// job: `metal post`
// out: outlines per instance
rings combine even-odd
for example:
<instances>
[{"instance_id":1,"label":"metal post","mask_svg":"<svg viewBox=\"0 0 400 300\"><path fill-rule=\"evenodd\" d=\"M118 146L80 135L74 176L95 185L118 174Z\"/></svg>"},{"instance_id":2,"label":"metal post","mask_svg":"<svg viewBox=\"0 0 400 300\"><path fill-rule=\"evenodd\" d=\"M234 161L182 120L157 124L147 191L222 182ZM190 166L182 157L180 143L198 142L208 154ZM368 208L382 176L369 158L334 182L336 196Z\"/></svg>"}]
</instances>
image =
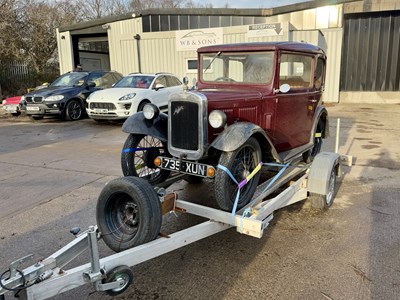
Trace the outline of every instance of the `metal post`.
<instances>
[{"instance_id":1,"label":"metal post","mask_svg":"<svg viewBox=\"0 0 400 300\"><path fill-rule=\"evenodd\" d=\"M138 65L138 70L140 74L141 72L141 61L140 46L140 42L141 36L138 34L137 33L134 37L134 38L137 42L137 49Z\"/></svg>"},{"instance_id":2,"label":"metal post","mask_svg":"<svg viewBox=\"0 0 400 300\"><path fill-rule=\"evenodd\" d=\"M335 149L335 153L338 153L339 146L339 142L340 126L340 118L337 119L336 134Z\"/></svg>"}]
</instances>

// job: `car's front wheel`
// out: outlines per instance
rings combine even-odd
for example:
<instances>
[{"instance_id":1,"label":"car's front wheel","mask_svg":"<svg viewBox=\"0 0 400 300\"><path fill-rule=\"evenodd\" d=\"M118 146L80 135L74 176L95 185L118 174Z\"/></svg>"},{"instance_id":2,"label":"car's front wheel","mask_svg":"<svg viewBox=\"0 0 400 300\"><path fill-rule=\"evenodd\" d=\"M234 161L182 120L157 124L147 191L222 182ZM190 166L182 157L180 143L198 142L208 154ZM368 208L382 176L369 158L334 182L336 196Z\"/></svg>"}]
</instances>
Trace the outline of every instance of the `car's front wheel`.
<instances>
[{"instance_id":1,"label":"car's front wheel","mask_svg":"<svg viewBox=\"0 0 400 300\"><path fill-rule=\"evenodd\" d=\"M158 156L167 156L167 145L157 138L150 136L134 134L130 134L127 139L124 145L121 156L121 165L124 176L133 176L140 177L146 180L151 184L155 184L163 182L168 178L170 171L160 169L154 165L154 159Z\"/></svg>"},{"instance_id":2,"label":"car's front wheel","mask_svg":"<svg viewBox=\"0 0 400 300\"><path fill-rule=\"evenodd\" d=\"M75 100L72 100L68 102L65 110L65 119L71 121L79 120L82 117L83 113L83 109L79 101Z\"/></svg>"},{"instance_id":3,"label":"car's front wheel","mask_svg":"<svg viewBox=\"0 0 400 300\"><path fill-rule=\"evenodd\" d=\"M236 184L227 172L221 168L218 168L215 176L214 191L216 200L221 209L228 211L232 211L238 191L238 184L244 179L251 174L251 173L261 161L261 149L259 143L255 138L251 137L240 147L236 150L231 152L222 152L218 163L227 169L235 179L237 182ZM248 183L241 188L237 206L238 210L250 202L253 196L259 181L261 172L257 172L254 176Z\"/></svg>"}]
</instances>

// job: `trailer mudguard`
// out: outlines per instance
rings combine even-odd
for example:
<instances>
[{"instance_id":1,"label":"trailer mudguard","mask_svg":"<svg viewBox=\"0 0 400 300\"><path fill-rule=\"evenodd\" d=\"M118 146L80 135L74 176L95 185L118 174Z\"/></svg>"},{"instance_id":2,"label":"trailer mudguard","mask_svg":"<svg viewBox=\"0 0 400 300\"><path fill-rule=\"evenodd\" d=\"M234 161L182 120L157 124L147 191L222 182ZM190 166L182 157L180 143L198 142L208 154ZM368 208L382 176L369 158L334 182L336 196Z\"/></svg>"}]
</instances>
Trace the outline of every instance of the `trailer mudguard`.
<instances>
[{"instance_id":1,"label":"trailer mudguard","mask_svg":"<svg viewBox=\"0 0 400 300\"><path fill-rule=\"evenodd\" d=\"M308 177L307 189L309 192L321 195L327 195L329 187L329 178L333 169L338 177L336 166L339 164L340 156L338 153L326 152L320 152L314 159L311 165L310 170Z\"/></svg>"},{"instance_id":2,"label":"trailer mudguard","mask_svg":"<svg viewBox=\"0 0 400 300\"><path fill-rule=\"evenodd\" d=\"M282 161L271 141L264 130L260 127L252 123L248 122L239 122L231 125L218 135L218 137L209 146L221 151L228 152L234 151L246 142L251 136L255 136L260 145L262 149L269 148L270 150L270 155L277 161ZM263 159L265 155L265 151L262 151Z\"/></svg>"},{"instance_id":3,"label":"trailer mudguard","mask_svg":"<svg viewBox=\"0 0 400 300\"><path fill-rule=\"evenodd\" d=\"M151 136L156 138L164 142L167 142L168 134L168 115L160 112L159 116L153 120L149 120L144 117L143 112L138 112L128 118L124 123L122 127L122 131L131 134L138 134Z\"/></svg>"}]
</instances>

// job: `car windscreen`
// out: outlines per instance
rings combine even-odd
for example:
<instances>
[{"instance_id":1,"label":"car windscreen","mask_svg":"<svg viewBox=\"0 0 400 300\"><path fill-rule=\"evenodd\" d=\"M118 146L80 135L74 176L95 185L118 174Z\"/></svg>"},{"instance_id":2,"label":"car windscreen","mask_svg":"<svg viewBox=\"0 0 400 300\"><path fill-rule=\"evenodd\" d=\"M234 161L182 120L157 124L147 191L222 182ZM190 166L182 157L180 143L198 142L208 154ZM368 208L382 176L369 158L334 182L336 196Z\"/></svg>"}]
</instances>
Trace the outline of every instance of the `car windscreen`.
<instances>
[{"instance_id":1,"label":"car windscreen","mask_svg":"<svg viewBox=\"0 0 400 300\"><path fill-rule=\"evenodd\" d=\"M201 75L202 81L209 82L224 83L228 82L234 84L263 84L270 83L273 76L274 51L264 51L262 52L253 52L249 53L241 52L236 52L226 53L222 52L201 54L200 60L202 69Z\"/></svg>"},{"instance_id":2,"label":"car windscreen","mask_svg":"<svg viewBox=\"0 0 400 300\"><path fill-rule=\"evenodd\" d=\"M61 86L80 86L84 84L87 76L88 75L87 73L79 72L74 72L72 73L67 73L63 75L58 78L53 82L52 82L50 86L54 87Z\"/></svg>"},{"instance_id":3,"label":"car windscreen","mask_svg":"<svg viewBox=\"0 0 400 300\"><path fill-rule=\"evenodd\" d=\"M135 75L133 76L127 76L123 78L114 85L114 88L139 88L148 89L153 81L154 80L154 76L139 75Z\"/></svg>"}]
</instances>

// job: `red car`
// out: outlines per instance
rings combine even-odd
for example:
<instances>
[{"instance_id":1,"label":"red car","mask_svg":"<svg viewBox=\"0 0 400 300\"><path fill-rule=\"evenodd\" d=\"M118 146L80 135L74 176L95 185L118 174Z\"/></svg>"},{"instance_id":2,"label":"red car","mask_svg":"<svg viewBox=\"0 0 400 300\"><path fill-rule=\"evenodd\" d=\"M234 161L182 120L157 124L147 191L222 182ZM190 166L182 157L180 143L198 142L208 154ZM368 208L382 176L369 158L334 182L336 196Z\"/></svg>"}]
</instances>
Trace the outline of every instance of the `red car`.
<instances>
[{"instance_id":1,"label":"red car","mask_svg":"<svg viewBox=\"0 0 400 300\"><path fill-rule=\"evenodd\" d=\"M310 44L294 42L279 42L277 43L250 43L208 46L198 49L198 81L195 90L188 90L172 95L169 99L168 114L159 113L158 108L147 103L142 112L129 117L123 126L123 131L129 134L124 146L121 158L122 169L125 176L139 176L146 179L152 184L162 183L168 178L171 171L187 174L187 181L194 183L201 181L205 177L213 178L215 198L222 210L240 209L250 202L260 179L259 167L270 163L284 166L302 160L308 163L320 152L323 138L328 136L328 113L322 103L321 95L324 89L326 56L322 49Z\"/></svg>"},{"instance_id":2,"label":"red car","mask_svg":"<svg viewBox=\"0 0 400 300\"><path fill-rule=\"evenodd\" d=\"M13 116L17 116L21 114L20 101L22 96L15 96L6 99L2 101L3 108L7 113L11 113Z\"/></svg>"}]
</instances>

